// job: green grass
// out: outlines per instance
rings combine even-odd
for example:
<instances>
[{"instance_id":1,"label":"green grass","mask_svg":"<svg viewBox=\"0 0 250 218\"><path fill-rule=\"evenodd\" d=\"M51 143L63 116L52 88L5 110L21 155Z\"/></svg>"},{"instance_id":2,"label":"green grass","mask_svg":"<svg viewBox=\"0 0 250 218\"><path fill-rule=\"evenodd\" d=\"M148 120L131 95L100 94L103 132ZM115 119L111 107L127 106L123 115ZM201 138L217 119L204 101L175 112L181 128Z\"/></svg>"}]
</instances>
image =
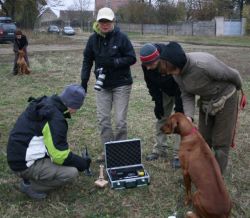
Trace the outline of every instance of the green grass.
<instances>
[{"instance_id":1,"label":"green grass","mask_svg":"<svg viewBox=\"0 0 250 218\"><path fill-rule=\"evenodd\" d=\"M113 190L108 187L104 189L99 189L94 186L94 182L98 177L99 165L94 161L102 150L96 120L95 94L93 90L94 80L92 76L89 84L88 93L84 105L69 122L68 142L73 146L73 151L80 154L86 144L93 159L92 170L95 174L94 177L86 177L81 174L75 184L50 193L47 199L39 202L33 201L18 191L16 187L20 180L9 170L6 160L6 146L9 133L18 115L23 111L27 104L27 100L29 96L37 97L43 95L50 95L54 93L60 93L64 86L70 83L80 82L80 74L82 59L82 51L51 52L29 53L32 74L28 76L11 76L13 56L9 55L0 55L0 73L1 77L0 84L0 169L0 211L1 217L86 217L92 218L97 217L139 217L144 218L167 217L177 211L179 217L183 217L183 213L191 208L183 206L184 190L181 170L174 171L167 162L161 160L154 162L145 162L145 157L151 150L154 143L154 124L153 103L145 85L139 62L131 67L134 81L128 113L128 122L129 138L140 138L142 142L142 150L143 162L151 177L151 184L145 187L123 190ZM250 123L249 107L240 113L237 131L237 149L231 150L228 168L225 180L234 203L232 218L244 218L250 216L250 194L249 190L250 184L250 174L249 170L250 160L250 150L249 143ZM250 77L249 73L250 65L249 61L250 53L250 48L226 47L217 48L208 46L183 44L185 51L209 51L233 67L239 69L244 80L244 88L246 95L250 97ZM147 41L154 41L160 39L149 36L141 39ZM49 43L53 42L53 39L44 39ZM170 148L172 141L170 139Z\"/></svg>"},{"instance_id":2,"label":"green grass","mask_svg":"<svg viewBox=\"0 0 250 218\"><path fill-rule=\"evenodd\" d=\"M142 35L138 33L128 33L129 37L134 40L144 42L156 42L160 41L161 42L176 41L186 43L196 44L213 45L220 45L235 46L250 47L250 36L235 37L229 36L214 37L194 36L182 36L166 35L148 34Z\"/></svg>"}]
</instances>

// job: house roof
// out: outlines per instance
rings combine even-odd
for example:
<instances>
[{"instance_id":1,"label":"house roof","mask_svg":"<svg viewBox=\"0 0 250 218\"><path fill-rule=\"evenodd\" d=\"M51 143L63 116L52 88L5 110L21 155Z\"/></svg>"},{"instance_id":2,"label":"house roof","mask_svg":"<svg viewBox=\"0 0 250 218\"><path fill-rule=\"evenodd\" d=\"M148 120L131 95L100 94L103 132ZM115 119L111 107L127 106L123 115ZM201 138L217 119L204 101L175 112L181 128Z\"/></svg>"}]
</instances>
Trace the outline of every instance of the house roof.
<instances>
[{"instance_id":1,"label":"house roof","mask_svg":"<svg viewBox=\"0 0 250 218\"><path fill-rule=\"evenodd\" d=\"M80 17L84 15L84 16L89 17L93 17L93 13L95 12L91 11L82 11L84 12L77 10L79 11L73 10L60 10L60 18L63 20L67 20L68 18L73 19L78 19Z\"/></svg>"},{"instance_id":2,"label":"house roof","mask_svg":"<svg viewBox=\"0 0 250 218\"><path fill-rule=\"evenodd\" d=\"M56 18L63 17L68 17L69 15L75 17L80 16L82 12L81 11L73 10L65 10L65 7L50 7L46 5L46 6L41 7L40 12L38 16L39 18L45 11L50 10L58 17ZM88 16L93 16L94 11L84 11L84 14Z\"/></svg>"},{"instance_id":3,"label":"house roof","mask_svg":"<svg viewBox=\"0 0 250 218\"><path fill-rule=\"evenodd\" d=\"M53 7L50 7L46 5L46 6L41 7L40 12L38 16L39 18L45 11L50 10L57 16L58 19L60 16L60 10L64 10L64 8L56 7L57 8Z\"/></svg>"}]
</instances>

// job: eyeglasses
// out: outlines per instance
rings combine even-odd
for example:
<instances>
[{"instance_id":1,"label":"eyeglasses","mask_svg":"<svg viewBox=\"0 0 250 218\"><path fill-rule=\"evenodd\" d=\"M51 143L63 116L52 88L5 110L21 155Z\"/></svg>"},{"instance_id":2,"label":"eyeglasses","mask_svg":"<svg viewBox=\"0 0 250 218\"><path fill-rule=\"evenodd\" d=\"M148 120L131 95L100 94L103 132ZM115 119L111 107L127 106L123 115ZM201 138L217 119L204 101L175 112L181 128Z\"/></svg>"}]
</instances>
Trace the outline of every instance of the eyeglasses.
<instances>
[{"instance_id":1,"label":"eyeglasses","mask_svg":"<svg viewBox=\"0 0 250 218\"><path fill-rule=\"evenodd\" d=\"M102 24L104 23L107 24L105 23L109 24L107 23L112 23L114 22L106 19L100 19L102 20L97 21Z\"/></svg>"}]
</instances>

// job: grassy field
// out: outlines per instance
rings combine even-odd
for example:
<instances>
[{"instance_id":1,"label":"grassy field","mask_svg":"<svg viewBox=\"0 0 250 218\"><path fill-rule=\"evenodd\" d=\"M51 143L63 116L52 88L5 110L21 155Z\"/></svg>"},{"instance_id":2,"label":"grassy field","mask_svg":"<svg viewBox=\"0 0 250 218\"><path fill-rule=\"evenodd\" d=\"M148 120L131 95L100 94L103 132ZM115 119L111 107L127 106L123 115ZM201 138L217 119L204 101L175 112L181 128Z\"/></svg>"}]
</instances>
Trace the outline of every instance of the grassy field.
<instances>
[{"instance_id":1,"label":"grassy field","mask_svg":"<svg viewBox=\"0 0 250 218\"><path fill-rule=\"evenodd\" d=\"M143 162L151 177L151 184L145 187L123 190L113 190L108 187L104 189L99 189L94 186L94 182L98 177L99 166L95 161L102 148L99 137L96 120L95 94L93 89L94 77L90 79L88 93L84 105L69 122L68 142L73 146L73 151L80 154L86 144L93 159L92 170L95 174L92 178L80 175L75 184L50 193L47 199L39 202L31 200L18 191L17 187L20 180L9 170L6 160L6 146L9 133L18 115L23 111L27 104L27 100L29 96L37 97L43 95L49 95L60 92L67 83L80 83L80 73L82 61L82 50L72 51L67 50L63 51L31 52L29 56L32 72L31 76L15 76L11 75L13 55L0 54L0 131L1 135L0 142L0 217L101 217L133 217L144 218L167 217L176 212L178 217L183 217L183 213L191 208L183 205L184 190L181 171L172 169L167 161L145 162L145 157L151 150L154 143L154 123L153 104L146 88L139 62L132 66L132 72L134 81L129 108L128 119L129 138L140 138L142 142L142 150ZM238 146L230 151L228 170L225 176L225 181L233 201L232 218L243 218L250 217L250 169L250 148L249 144L250 136L250 123L249 106L239 114L236 142ZM145 36L141 38L137 35L131 35L132 39L138 41L155 41L180 40L186 51L207 51L214 54L229 65L236 68L241 72L244 82L245 95L250 96L250 48L218 46L199 45L189 44L183 39L168 39L161 36ZM70 39L35 36L30 34L31 47L37 43L44 43L49 44L55 41L59 44L70 43ZM233 38L230 45L250 44L249 38ZM193 38L194 42L207 42L211 40L207 38ZM85 44L79 40L79 46L83 48ZM170 136L170 147L173 140ZM7 47L12 45L2 45ZM136 51L138 55L138 47Z\"/></svg>"},{"instance_id":2,"label":"grassy field","mask_svg":"<svg viewBox=\"0 0 250 218\"><path fill-rule=\"evenodd\" d=\"M233 36L219 37L211 36L207 37L193 36L177 36L167 35L147 34L143 35L136 33L129 33L130 38L137 41L146 42L152 41L156 42L163 41L176 41L186 43L194 44L213 45L218 45L235 46L250 47L250 36L235 37Z\"/></svg>"}]
</instances>

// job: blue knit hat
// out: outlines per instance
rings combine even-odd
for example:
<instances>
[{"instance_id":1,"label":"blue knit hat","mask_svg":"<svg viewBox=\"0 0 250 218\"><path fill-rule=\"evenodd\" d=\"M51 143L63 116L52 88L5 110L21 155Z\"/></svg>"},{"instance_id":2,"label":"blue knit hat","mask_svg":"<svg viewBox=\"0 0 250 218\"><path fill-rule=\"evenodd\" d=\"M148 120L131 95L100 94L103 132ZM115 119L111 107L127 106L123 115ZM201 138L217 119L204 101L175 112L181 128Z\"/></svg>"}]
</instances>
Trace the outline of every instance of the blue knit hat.
<instances>
[{"instance_id":1,"label":"blue knit hat","mask_svg":"<svg viewBox=\"0 0 250 218\"><path fill-rule=\"evenodd\" d=\"M62 93L59 96L62 101L65 105L66 106L73 109L78 109L83 105L84 99L86 94L84 89L80 85L76 84L72 84L67 86L66 86Z\"/></svg>"},{"instance_id":2,"label":"blue knit hat","mask_svg":"<svg viewBox=\"0 0 250 218\"><path fill-rule=\"evenodd\" d=\"M150 43L146 43L140 50L140 59L142 64L145 65L150 64L159 59L160 58L160 54L155 45L154 45Z\"/></svg>"}]
</instances>

